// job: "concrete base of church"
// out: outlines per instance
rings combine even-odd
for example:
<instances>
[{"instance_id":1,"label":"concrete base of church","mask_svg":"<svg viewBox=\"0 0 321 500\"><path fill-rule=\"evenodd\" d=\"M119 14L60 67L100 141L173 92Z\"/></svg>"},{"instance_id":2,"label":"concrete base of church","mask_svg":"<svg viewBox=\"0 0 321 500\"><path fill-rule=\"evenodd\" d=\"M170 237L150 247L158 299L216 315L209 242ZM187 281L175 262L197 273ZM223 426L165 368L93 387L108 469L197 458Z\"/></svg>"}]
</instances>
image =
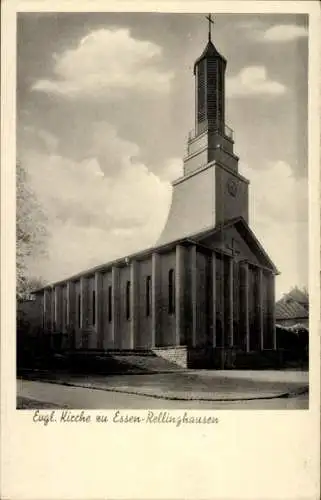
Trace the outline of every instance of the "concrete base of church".
<instances>
[{"instance_id":1,"label":"concrete base of church","mask_svg":"<svg viewBox=\"0 0 321 500\"><path fill-rule=\"evenodd\" d=\"M227 348L199 347L177 346L169 346L150 349L118 350L114 349L109 350L89 349L67 350L77 357L93 358L98 357L101 363L104 358L107 364L109 359L113 359L127 364L125 365L133 365L132 368L138 367L147 371L161 371L165 369L171 370L176 368L195 369L258 369L281 368L283 364L283 360L282 351L276 350L267 350L246 352L235 347Z\"/></svg>"},{"instance_id":2,"label":"concrete base of church","mask_svg":"<svg viewBox=\"0 0 321 500\"><path fill-rule=\"evenodd\" d=\"M181 346L177 347L160 348L153 350L155 354L181 367L195 369L250 369L278 368L282 366L282 351L276 350L266 350L245 352L245 351L235 347L217 348L219 347L194 347Z\"/></svg>"}]
</instances>

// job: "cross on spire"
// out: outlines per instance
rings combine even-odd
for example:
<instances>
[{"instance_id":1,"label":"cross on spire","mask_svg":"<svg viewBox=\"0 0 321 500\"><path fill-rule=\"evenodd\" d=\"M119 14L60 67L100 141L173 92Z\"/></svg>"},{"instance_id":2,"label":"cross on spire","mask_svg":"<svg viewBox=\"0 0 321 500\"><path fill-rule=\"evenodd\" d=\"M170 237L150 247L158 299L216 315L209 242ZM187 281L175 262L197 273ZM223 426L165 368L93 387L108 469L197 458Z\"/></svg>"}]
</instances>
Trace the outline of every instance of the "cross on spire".
<instances>
[{"instance_id":1,"label":"cross on spire","mask_svg":"<svg viewBox=\"0 0 321 500\"><path fill-rule=\"evenodd\" d=\"M209 12L208 16L206 16L204 17L208 20L209 26L208 37L209 43L211 40L211 27L212 23L214 26L214 20L213 20L211 15Z\"/></svg>"}]
</instances>

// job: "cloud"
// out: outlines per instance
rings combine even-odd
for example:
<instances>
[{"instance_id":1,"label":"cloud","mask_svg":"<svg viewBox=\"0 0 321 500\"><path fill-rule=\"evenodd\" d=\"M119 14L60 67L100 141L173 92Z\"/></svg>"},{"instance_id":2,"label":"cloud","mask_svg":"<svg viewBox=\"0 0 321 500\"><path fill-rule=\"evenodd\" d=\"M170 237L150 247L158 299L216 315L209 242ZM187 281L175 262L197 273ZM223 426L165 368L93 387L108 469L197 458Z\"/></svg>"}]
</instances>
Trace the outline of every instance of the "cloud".
<instances>
[{"instance_id":1,"label":"cloud","mask_svg":"<svg viewBox=\"0 0 321 500\"><path fill-rule=\"evenodd\" d=\"M153 42L138 40L132 37L128 29L100 29L91 32L81 40L76 48L67 50L59 55L54 55L54 70L55 78L39 80L33 84L32 90L62 95L70 98L89 97L93 99L100 98L102 94L107 97L111 94L115 98L121 91L130 89L163 93L169 90L170 82L173 75L168 71L161 69L159 65L162 54L162 48Z\"/></svg>"},{"instance_id":2,"label":"cloud","mask_svg":"<svg viewBox=\"0 0 321 500\"><path fill-rule=\"evenodd\" d=\"M261 95L272 95L277 96L286 92L286 87L282 84L276 81L269 79L265 66L250 66L241 69L239 73L233 77L228 78L226 83L227 93L229 97L241 97Z\"/></svg>"},{"instance_id":3,"label":"cloud","mask_svg":"<svg viewBox=\"0 0 321 500\"><path fill-rule=\"evenodd\" d=\"M290 287L295 285L302 286L307 286L308 260L308 182L306 178L300 179L293 176L293 171L290 165L282 160L274 163L268 163L264 169L252 168L242 165L239 172L250 180L250 197L249 201L250 215L250 225L274 262L281 273L276 282L278 297L289 291Z\"/></svg>"},{"instance_id":4,"label":"cloud","mask_svg":"<svg viewBox=\"0 0 321 500\"><path fill-rule=\"evenodd\" d=\"M278 25L268 26L266 22L258 20L252 20L254 21L240 22L238 25L241 29L246 31L248 38L259 42L270 43L276 42L283 43L293 41L298 39L303 38L308 36L308 31L307 27L299 25L291 24L282 24Z\"/></svg>"},{"instance_id":5,"label":"cloud","mask_svg":"<svg viewBox=\"0 0 321 500\"><path fill-rule=\"evenodd\" d=\"M307 37L308 35L308 31L306 27L302 26L286 24L284 25L279 25L273 26L265 30L261 36L261 41L266 42L286 42L298 39L298 38Z\"/></svg>"},{"instance_id":6,"label":"cloud","mask_svg":"<svg viewBox=\"0 0 321 500\"><path fill-rule=\"evenodd\" d=\"M133 158L132 154L140 155L138 145L122 138L110 124L98 122L88 132L87 157L77 161L63 156L55 149L55 137L45 131L32 128L27 129L27 142L18 141L19 157L30 174L33 188L48 218L49 241L47 259L29 259L29 273L33 276L41 276L49 282L62 279L80 271L153 245L157 239L166 220L171 201L171 181L180 176L182 171L182 161L178 158L169 158L157 175L151 172L151 168ZM287 162L279 161L259 169L241 165L240 173L250 179L250 225L281 272L277 280L277 298L294 285L307 285L308 226L307 221L308 190L307 179L294 178L291 167ZM108 145L99 160L93 153L99 131ZM107 157L107 148L114 168L108 170ZM39 136L43 142L40 149Z\"/></svg>"},{"instance_id":7,"label":"cloud","mask_svg":"<svg viewBox=\"0 0 321 500\"><path fill-rule=\"evenodd\" d=\"M294 222L307 222L308 190L308 183L307 178L298 178L293 175L293 170L289 164L283 161L278 161L274 163L267 163L266 168L255 169L247 166L242 166L242 174L251 180L251 188L253 199L255 202L255 211L269 218L283 223Z\"/></svg>"},{"instance_id":8,"label":"cloud","mask_svg":"<svg viewBox=\"0 0 321 500\"><path fill-rule=\"evenodd\" d=\"M159 174L162 180L169 181L171 182L177 179L183 175L183 160L180 158L169 158L166 162Z\"/></svg>"},{"instance_id":9,"label":"cloud","mask_svg":"<svg viewBox=\"0 0 321 500\"><path fill-rule=\"evenodd\" d=\"M51 133L43 129L37 129L31 125L24 125L23 122L18 126L17 133L17 143L22 147L32 144L34 148L41 151L45 151L49 150L53 152L57 149L59 142L57 138Z\"/></svg>"},{"instance_id":10,"label":"cloud","mask_svg":"<svg viewBox=\"0 0 321 500\"><path fill-rule=\"evenodd\" d=\"M20 157L30 176L33 189L48 218L49 241L47 259L30 259L29 264L29 273L34 276L41 276L48 281L54 281L95 265L101 264L113 259L153 245L157 239L166 219L171 199L171 187L169 182L160 178L149 170L147 166L138 162L132 162L128 154L129 149L137 151L137 145L123 141L110 126L109 131L117 147L112 151L113 140L109 140L110 154L114 163L118 161L121 168L109 176L106 167L104 172L97 157L92 156L80 161L76 161L51 152L50 149L41 151L30 148L21 152ZM123 153L120 145L122 140L125 146Z\"/></svg>"}]
</instances>

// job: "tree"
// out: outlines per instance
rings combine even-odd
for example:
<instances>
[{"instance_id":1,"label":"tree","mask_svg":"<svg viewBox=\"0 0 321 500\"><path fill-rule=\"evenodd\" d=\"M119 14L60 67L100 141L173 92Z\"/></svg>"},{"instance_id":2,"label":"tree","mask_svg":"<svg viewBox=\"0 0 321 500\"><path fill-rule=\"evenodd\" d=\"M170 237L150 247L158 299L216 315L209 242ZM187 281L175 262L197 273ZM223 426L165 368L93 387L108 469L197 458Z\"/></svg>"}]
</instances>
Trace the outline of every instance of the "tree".
<instances>
[{"instance_id":1,"label":"tree","mask_svg":"<svg viewBox=\"0 0 321 500\"><path fill-rule=\"evenodd\" d=\"M16 274L17 278L16 287L16 291L17 299L21 299L26 298L32 289L43 284L41 278L30 276L28 270L28 259L32 256L33 258L45 255L45 240L47 235L46 226L46 219L43 211L41 208L31 187L29 176L19 161L16 166Z\"/></svg>"},{"instance_id":2,"label":"tree","mask_svg":"<svg viewBox=\"0 0 321 500\"><path fill-rule=\"evenodd\" d=\"M308 289L304 287L302 289L297 286L294 286L286 296L297 302L304 307L308 307L309 303L309 298Z\"/></svg>"}]
</instances>

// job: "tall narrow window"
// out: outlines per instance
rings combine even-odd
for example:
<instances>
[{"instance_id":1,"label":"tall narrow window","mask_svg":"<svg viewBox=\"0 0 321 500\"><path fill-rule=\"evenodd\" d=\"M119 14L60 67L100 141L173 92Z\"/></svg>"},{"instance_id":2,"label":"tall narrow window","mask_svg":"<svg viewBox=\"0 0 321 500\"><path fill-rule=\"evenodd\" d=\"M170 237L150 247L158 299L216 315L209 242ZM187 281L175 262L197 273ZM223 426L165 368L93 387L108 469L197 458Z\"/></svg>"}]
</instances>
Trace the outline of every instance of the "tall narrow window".
<instances>
[{"instance_id":1,"label":"tall narrow window","mask_svg":"<svg viewBox=\"0 0 321 500\"><path fill-rule=\"evenodd\" d=\"M112 288L110 285L108 288L108 321L111 322L112 322Z\"/></svg>"},{"instance_id":2,"label":"tall narrow window","mask_svg":"<svg viewBox=\"0 0 321 500\"><path fill-rule=\"evenodd\" d=\"M55 320L55 304L54 289L52 289L51 292L51 330L55 329L54 328Z\"/></svg>"},{"instance_id":3,"label":"tall narrow window","mask_svg":"<svg viewBox=\"0 0 321 500\"><path fill-rule=\"evenodd\" d=\"M46 318L45 303L45 296L44 299L42 314L42 324L44 330L46 326ZM45 291L44 294L46 293Z\"/></svg>"},{"instance_id":4,"label":"tall narrow window","mask_svg":"<svg viewBox=\"0 0 321 500\"><path fill-rule=\"evenodd\" d=\"M92 292L92 323L94 327L96 323L96 294L94 289Z\"/></svg>"},{"instance_id":5,"label":"tall narrow window","mask_svg":"<svg viewBox=\"0 0 321 500\"><path fill-rule=\"evenodd\" d=\"M81 325L81 295L79 292L78 297L77 311L78 313L78 326L80 329Z\"/></svg>"},{"instance_id":6,"label":"tall narrow window","mask_svg":"<svg viewBox=\"0 0 321 500\"><path fill-rule=\"evenodd\" d=\"M175 274L173 269L170 269L168 275L168 313L170 314L174 314L175 312Z\"/></svg>"},{"instance_id":7,"label":"tall narrow window","mask_svg":"<svg viewBox=\"0 0 321 500\"><path fill-rule=\"evenodd\" d=\"M151 304L151 276L147 276L146 279L146 292L145 296L146 304L146 315L147 317L150 316Z\"/></svg>"},{"instance_id":8,"label":"tall narrow window","mask_svg":"<svg viewBox=\"0 0 321 500\"><path fill-rule=\"evenodd\" d=\"M130 306L130 291L131 285L130 281L127 281L126 284L126 319L129 320L131 315Z\"/></svg>"},{"instance_id":9,"label":"tall narrow window","mask_svg":"<svg viewBox=\"0 0 321 500\"><path fill-rule=\"evenodd\" d=\"M64 314L65 326L69 325L68 324L68 313L67 302L67 298L64 298Z\"/></svg>"}]
</instances>

